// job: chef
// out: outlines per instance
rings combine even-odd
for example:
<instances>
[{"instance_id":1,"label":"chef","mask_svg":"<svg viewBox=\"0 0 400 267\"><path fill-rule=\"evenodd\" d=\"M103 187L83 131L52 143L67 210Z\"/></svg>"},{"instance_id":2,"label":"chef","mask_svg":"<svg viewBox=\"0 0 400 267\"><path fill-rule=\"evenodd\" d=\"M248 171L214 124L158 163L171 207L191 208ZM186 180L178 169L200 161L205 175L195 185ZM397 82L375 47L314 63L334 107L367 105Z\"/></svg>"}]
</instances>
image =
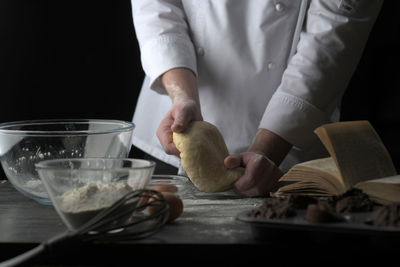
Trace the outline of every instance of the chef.
<instances>
[{"instance_id":1,"label":"chef","mask_svg":"<svg viewBox=\"0 0 400 267\"><path fill-rule=\"evenodd\" d=\"M172 141L172 132L183 132L191 121L204 120L214 124L222 133L230 154L224 161L227 168L242 166L246 168L244 175L235 182L233 190L240 195L263 195L272 190L280 176L296 163L325 156L326 152L312 130L322 124L339 120L339 109L342 96L360 58L372 27L380 10L383 0L180 0L132 0L134 25L140 48L142 65L146 75L132 121L136 124L133 139L134 146L160 160L178 168L180 164L179 153Z\"/></svg>"}]
</instances>

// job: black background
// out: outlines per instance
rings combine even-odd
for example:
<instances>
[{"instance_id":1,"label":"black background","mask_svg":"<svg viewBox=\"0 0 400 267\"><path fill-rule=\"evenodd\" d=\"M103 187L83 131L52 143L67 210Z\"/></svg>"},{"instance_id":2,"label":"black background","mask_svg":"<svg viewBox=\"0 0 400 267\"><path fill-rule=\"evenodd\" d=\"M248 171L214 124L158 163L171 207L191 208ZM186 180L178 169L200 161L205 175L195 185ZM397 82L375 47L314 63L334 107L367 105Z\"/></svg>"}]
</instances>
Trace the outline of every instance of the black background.
<instances>
[{"instance_id":1,"label":"black background","mask_svg":"<svg viewBox=\"0 0 400 267\"><path fill-rule=\"evenodd\" d=\"M137 96L142 82L143 76L132 20L130 1L124 0L97 1L87 0L82 1L74 0L62 1L44 0L0 0L0 86L2 94L0 109L0 121L54 118L103 118L131 120Z\"/></svg>"},{"instance_id":2,"label":"black background","mask_svg":"<svg viewBox=\"0 0 400 267\"><path fill-rule=\"evenodd\" d=\"M144 74L141 67L139 52L132 21L130 0L95 1L91 0L0 0L0 122L33 119L58 118L97 118L131 120ZM372 32L363 57L344 97L342 108L342 120L369 119L383 139L398 169L400 161L400 126L400 101L399 40L400 30L398 17L399 1L387 0Z\"/></svg>"}]
</instances>

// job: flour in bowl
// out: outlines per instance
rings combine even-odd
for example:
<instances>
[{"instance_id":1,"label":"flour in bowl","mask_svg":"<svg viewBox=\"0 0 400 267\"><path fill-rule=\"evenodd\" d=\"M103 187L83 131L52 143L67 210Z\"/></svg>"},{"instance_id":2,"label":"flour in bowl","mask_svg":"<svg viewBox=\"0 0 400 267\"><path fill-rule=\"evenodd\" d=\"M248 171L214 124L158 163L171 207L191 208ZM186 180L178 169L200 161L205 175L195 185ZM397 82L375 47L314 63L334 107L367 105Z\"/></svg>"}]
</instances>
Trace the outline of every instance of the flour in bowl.
<instances>
[{"instance_id":1,"label":"flour in bowl","mask_svg":"<svg viewBox=\"0 0 400 267\"><path fill-rule=\"evenodd\" d=\"M86 185L66 192L57 198L58 207L68 225L72 228L78 228L103 210L109 207L128 193L132 191L132 188L124 182L119 182L117 183L112 183L102 184L90 183Z\"/></svg>"}]
</instances>

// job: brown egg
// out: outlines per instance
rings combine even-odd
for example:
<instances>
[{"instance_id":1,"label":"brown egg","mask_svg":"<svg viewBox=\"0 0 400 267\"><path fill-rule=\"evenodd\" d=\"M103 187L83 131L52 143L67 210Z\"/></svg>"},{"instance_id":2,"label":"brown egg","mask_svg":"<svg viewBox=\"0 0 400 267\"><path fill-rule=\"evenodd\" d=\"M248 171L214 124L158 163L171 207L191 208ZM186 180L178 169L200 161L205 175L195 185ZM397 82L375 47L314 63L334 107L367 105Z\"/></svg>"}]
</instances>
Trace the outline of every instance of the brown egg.
<instances>
[{"instance_id":1,"label":"brown egg","mask_svg":"<svg viewBox=\"0 0 400 267\"><path fill-rule=\"evenodd\" d=\"M179 197L172 193L168 192L161 192L169 207L169 213L168 217L167 222L171 222L177 218L182 214L183 210L183 203L181 199ZM155 212L160 208L156 206L149 206L148 205L147 210L149 214L153 214Z\"/></svg>"},{"instance_id":2,"label":"brown egg","mask_svg":"<svg viewBox=\"0 0 400 267\"><path fill-rule=\"evenodd\" d=\"M137 207L139 207L144 206L141 208L137 208L138 211L143 211L145 209L145 205L146 205L149 199L147 198L149 197L140 197L138 202Z\"/></svg>"},{"instance_id":3,"label":"brown egg","mask_svg":"<svg viewBox=\"0 0 400 267\"><path fill-rule=\"evenodd\" d=\"M154 185L150 188L153 190L155 190L161 192L168 192L175 193L179 190L178 189L175 185L163 183L159 183L159 184Z\"/></svg>"},{"instance_id":4,"label":"brown egg","mask_svg":"<svg viewBox=\"0 0 400 267\"><path fill-rule=\"evenodd\" d=\"M168 192L175 193L179 190L178 189L175 185L173 185L166 183L161 182L161 183L154 185L149 186L149 189L161 192ZM139 199L138 206L146 205L149 200L149 198L147 197L142 197ZM145 207L138 209L138 211L141 211L145 209Z\"/></svg>"}]
</instances>

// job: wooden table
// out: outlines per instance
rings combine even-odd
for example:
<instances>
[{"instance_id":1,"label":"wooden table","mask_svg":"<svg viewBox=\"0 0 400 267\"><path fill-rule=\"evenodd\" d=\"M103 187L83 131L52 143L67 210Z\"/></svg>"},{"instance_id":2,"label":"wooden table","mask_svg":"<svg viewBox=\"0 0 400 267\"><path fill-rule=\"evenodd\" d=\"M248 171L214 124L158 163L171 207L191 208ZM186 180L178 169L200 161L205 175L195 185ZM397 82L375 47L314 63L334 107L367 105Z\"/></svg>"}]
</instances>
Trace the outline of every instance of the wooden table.
<instances>
[{"instance_id":1,"label":"wooden table","mask_svg":"<svg viewBox=\"0 0 400 267\"><path fill-rule=\"evenodd\" d=\"M37 263L41 265L76 265L113 265L136 262L138 258L145 259L147 265L154 263L162 264L168 262L175 265L196 266L226 266L240 265L244 266L278 259L283 263L299 263L303 262L326 263L322 256L331 258L330 262L336 261L340 262L351 254L350 260L357 262L368 257L368 262L378 259L381 254L387 254L391 247L379 247L343 237L333 240L311 241L306 238L298 236L277 236L271 235L271 239L260 241L255 239L248 225L235 219L238 213L252 209L262 203L263 198L239 198L233 195L198 193L183 198L184 210L182 216L172 223L166 225L157 233L144 239L115 243L97 243L65 245L37 258ZM0 261L17 255L66 230L66 228L52 207L39 204L16 191L7 181L0 181ZM320 258L317 262L316 254Z\"/></svg>"}]
</instances>

